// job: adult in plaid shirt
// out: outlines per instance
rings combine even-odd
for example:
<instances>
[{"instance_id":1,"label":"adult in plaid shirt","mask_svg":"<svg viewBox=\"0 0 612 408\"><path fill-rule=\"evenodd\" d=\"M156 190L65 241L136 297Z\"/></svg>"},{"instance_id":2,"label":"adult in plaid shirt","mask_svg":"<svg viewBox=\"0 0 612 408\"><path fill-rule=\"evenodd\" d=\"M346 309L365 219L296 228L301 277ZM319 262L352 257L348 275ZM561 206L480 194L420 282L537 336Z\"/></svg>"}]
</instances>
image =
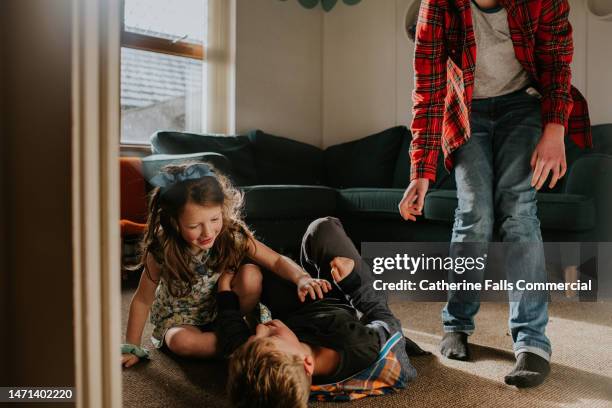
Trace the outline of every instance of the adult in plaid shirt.
<instances>
[{"instance_id":1,"label":"adult in plaid shirt","mask_svg":"<svg viewBox=\"0 0 612 408\"><path fill-rule=\"evenodd\" d=\"M506 272L510 280L544 281L546 277L540 225L537 217L536 194L550 176L549 186L553 188L566 171L564 138L566 134L580 147L591 146L590 126L586 101L572 85L570 65L573 53L572 30L568 20L569 6L566 0L422 0L416 32L414 65L415 79L411 153L411 181L399 206L402 218L413 221L421 214L429 183L435 181L438 156L442 149L446 168L455 170L458 198L451 242L451 254L477 256L486 250L486 243L492 241L495 227L501 241L516 243L509 246L506 254L510 267ZM546 300L540 297L520 296L511 299L509 323L517 361L515 367L505 378L505 382L520 387L536 386L549 374L551 344L545 333L548 316ZM469 359L468 337L474 330L474 317L479 308L478 296L466 299L452 291L442 314L445 333L441 343L441 354L454 359Z\"/></svg>"}]
</instances>

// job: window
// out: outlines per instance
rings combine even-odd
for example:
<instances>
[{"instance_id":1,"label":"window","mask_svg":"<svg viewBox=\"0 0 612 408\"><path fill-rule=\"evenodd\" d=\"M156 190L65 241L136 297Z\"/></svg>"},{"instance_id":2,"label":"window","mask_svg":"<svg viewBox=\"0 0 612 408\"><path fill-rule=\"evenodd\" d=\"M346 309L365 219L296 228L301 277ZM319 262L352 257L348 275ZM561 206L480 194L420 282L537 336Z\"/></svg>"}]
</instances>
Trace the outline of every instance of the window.
<instances>
[{"instance_id":1,"label":"window","mask_svg":"<svg viewBox=\"0 0 612 408\"><path fill-rule=\"evenodd\" d=\"M204 61L207 30L207 20L208 0L183 0L170 2L166 0L124 0L123 29L121 39L121 113L122 119L121 144L148 144L150 136L157 130L168 130L200 132L205 128L203 110L203 98L206 78Z\"/></svg>"}]
</instances>

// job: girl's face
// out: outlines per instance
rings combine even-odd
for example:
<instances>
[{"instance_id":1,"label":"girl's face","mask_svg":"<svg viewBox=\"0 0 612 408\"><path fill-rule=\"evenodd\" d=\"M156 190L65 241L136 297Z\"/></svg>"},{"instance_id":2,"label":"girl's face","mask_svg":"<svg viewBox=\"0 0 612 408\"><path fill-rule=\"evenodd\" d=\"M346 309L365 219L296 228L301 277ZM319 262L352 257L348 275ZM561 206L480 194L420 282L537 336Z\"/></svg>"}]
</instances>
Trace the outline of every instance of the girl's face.
<instances>
[{"instance_id":1,"label":"girl's face","mask_svg":"<svg viewBox=\"0 0 612 408\"><path fill-rule=\"evenodd\" d=\"M217 205L209 206L202 206L189 201L184 207L178 219L180 232L184 240L190 244L193 249L211 249L215 241L223 226L222 207Z\"/></svg>"}]
</instances>

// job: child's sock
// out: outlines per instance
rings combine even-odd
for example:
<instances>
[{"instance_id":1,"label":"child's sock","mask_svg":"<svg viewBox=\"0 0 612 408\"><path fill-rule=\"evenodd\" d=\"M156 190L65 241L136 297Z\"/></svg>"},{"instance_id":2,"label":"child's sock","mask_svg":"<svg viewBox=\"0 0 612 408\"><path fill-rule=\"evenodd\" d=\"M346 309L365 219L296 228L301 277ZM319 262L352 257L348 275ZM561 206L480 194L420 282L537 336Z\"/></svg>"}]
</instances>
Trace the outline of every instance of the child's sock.
<instances>
[{"instance_id":1,"label":"child's sock","mask_svg":"<svg viewBox=\"0 0 612 408\"><path fill-rule=\"evenodd\" d=\"M419 345L409 338L405 336L404 338L405 342L405 350L408 356L412 357L415 356L420 356L431 355L431 352L423 350Z\"/></svg>"},{"instance_id":2,"label":"child's sock","mask_svg":"<svg viewBox=\"0 0 612 408\"><path fill-rule=\"evenodd\" d=\"M465 361L469 359L469 351L467 339L468 335L463 332L449 332L444 335L441 341L440 346L440 350L442 355L446 356L447 358Z\"/></svg>"},{"instance_id":3,"label":"child's sock","mask_svg":"<svg viewBox=\"0 0 612 408\"><path fill-rule=\"evenodd\" d=\"M523 352L518 355L514 369L509 374L505 376L505 383L509 385L513 385L519 388L532 387L541 384L548 375L550 371L550 365L547 360L533 353L527 352Z\"/></svg>"}]
</instances>

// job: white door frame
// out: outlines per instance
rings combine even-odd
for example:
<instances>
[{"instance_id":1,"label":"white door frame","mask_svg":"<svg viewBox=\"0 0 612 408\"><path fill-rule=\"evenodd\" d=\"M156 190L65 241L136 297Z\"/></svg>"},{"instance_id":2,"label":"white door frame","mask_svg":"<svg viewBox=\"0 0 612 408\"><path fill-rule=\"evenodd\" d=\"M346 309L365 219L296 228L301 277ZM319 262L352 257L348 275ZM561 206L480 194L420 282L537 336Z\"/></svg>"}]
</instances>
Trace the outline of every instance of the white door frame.
<instances>
[{"instance_id":1,"label":"white door frame","mask_svg":"<svg viewBox=\"0 0 612 408\"><path fill-rule=\"evenodd\" d=\"M73 0L72 47L73 56L72 71L72 186L74 294L75 375L77 407L121 407L120 329L121 325L119 200L120 66L120 0Z\"/></svg>"}]
</instances>

